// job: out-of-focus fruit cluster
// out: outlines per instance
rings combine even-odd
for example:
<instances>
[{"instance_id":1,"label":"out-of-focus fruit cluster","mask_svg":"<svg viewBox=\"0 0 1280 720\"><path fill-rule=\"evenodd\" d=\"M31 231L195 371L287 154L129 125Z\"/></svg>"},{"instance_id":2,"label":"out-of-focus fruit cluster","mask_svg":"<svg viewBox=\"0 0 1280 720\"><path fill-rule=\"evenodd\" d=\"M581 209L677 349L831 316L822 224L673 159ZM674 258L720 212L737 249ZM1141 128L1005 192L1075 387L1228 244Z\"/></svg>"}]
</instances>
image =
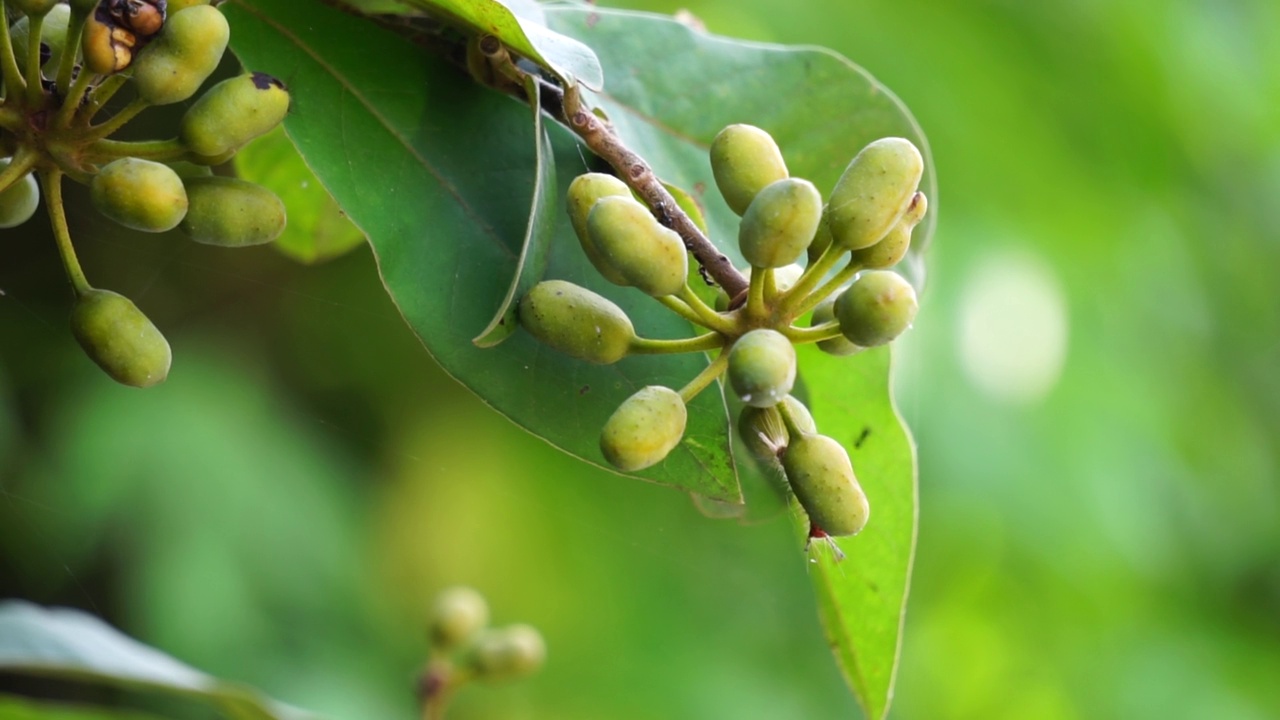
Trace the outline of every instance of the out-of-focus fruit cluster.
<instances>
[{"instance_id":1,"label":"out-of-focus fruit cluster","mask_svg":"<svg viewBox=\"0 0 1280 720\"><path fill-rule=\"evenodd\" d=\"M808 180L791 177L779 148L767 132L749 125L730 125L718 134L710 146L710 161L717 186L730 208L741 217L737 243L751 270L748 290L738 298L719 297L714 309L688 286L688 255L681 237L662 225L619 178L594 172L575 178L568 191L568 215L585 254L604 279L648 294L707 332L687 339L661 340L640 337L626 313L613 302L579 285L552 279L536 285L520 300L519 315L522 326L540 341L574 357L594 363L615 363L632 354L718 351L718 357L684 387L644 386L621 404L603 426L600 445L603 458L621 471L637 471L659 463L683 441L689 401L722 375L744 405L738 424L739 435L755 458L783 472L792 495L809 517L811 538L857 534L867 523L870 505L855 476L848 453L837 441L819 434L810 412L791 394L796 378L796 344L812 342L828 354L847 355L891 342L910 326L918 309L915 288L891 269L906 255L913 229L925 215L928 202L917 189L923 173L923 158L911 141L887 137L866 145L850 163L826 200Z\"/></svg>"},{"instance_id":2,"label":"out-of-focus fruit cluster","mask_svg":"<svg viewBox=\"0 0 1280 720\"><path fill-rule=\"evenodd\" d=\"M432 655L420 679L420 693L425 704L446 703L450 693L471 680L501 681L519 678L536 672L546 660L546 646L541 634L529 624L516 624L495 628L489 626L489 609L485 598L476 590L464 586L444 589L436 598L430 613L428 633Z\"/></svg>"},{"instance_id":3,"label":"out-of-focus fruit cluster","mask_svg":"<svg viewBox=\"0 0 1280 720\"><path fill-rule=\"evenodd\" d=\"M221 12L207 0L0 0L0 156L0 229L18 226L34 216L42 188L59 250L77 298L71 314L72 332L90 358L115 380L136 387L148 387L166 379L172 354L165 338L127 297L91 287L77 261L66 224L60 185L64 177L89 185L91 201L104 218L145 233L177 229L199 243L236 247L270 242L280 235L287 221L283 203L268 189L236 178L214 176L210 166L225 163L243 146L277 126L288 112L291 97L282 82L262 73L248 73L214 84L187 108L172 138L138 142L114 140L112 136L146 108L193 99L220 63L229 41L229 27ZM122 90L133 94L129 102L105 119L97 120L110 100Z\"/></svg>"}]
</instances>

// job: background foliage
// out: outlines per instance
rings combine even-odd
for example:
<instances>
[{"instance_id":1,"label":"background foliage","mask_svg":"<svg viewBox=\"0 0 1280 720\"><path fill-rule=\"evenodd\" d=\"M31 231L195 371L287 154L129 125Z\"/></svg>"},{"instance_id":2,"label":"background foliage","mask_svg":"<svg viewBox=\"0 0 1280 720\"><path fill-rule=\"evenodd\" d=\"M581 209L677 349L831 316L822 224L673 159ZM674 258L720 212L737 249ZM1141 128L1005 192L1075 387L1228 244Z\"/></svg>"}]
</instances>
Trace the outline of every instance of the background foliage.
<instances>
[{"instance_id":1,"label":"background foliage","mask_svg":"<svg viewBox=\"0 0 1280 720\"><path fill-rule=\"evenodd\" d=\"M895 717L1274 717L1280 709L1273 685L1280 668L1280 307L1273 293L1280 222L1280 9L1268 2L966 3L716 1L690 6L715 32L771 41L828 45L859 62L903 97L930 136L942 189L928 295L898 374L902 403L921 449L921 534ZM516 429L437 372L387 299L366 249L317 267L298 267L268 248L226 253L169 238L110 233L83 203L71 219L84 262L101 284L129 294L169 335L179 359L167 384L144 394L106 384L64 332L68 301L53 245L37 225L0 236L0 596L84 607L200 669L257 685L278 699L343 717L412 718L411 678L424 650L418 631L425 602L443 584L472 583L491 596L497 621L531 620L547 634L552 661L537 679L459 695L455 717L846 717L858 712L824 649L807 582L783 518L746 527L703 519L683 495L584 467Z\"/></svg>"}]
</instances>

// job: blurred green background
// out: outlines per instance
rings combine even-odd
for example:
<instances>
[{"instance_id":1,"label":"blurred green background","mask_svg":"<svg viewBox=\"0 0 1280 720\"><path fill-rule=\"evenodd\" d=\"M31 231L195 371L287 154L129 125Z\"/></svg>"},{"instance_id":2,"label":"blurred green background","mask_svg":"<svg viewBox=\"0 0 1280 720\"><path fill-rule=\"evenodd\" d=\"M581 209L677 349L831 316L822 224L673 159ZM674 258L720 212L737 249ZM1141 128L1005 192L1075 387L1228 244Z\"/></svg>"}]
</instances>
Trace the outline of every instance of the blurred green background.
<instances>
[{"instance_id":1,"label":"blurred green background","mask_svg":"<svg viewBox=\"0 0 1280 720\"><path fill-rule=\"evenodd\" d=\"M627 3L666 14L686 6L714 32L764 41L828 46L858 62L903 97L929 135L942 190L925 309L899 355L899 398L920 446L920 536L894 718L1272 718L1280 716L1280 159L1280 5L1271 1L969 2L720 0L693 4ZM165 237L102 233L77 193L71 225L91 280L132 297L170 337L177 358L169 382L145 393L114 386L83 357L66 330L69 294L52 244L40 227L0 234L0 596L81 607L198 667L338 718L414 718L412 680L424 656L424 609L441 586L471 583L489 596L497 622L531 621L545 632L551 661L535 679L460 692L451 718L829 718L858 716L820 636L803 562L783 518L748 527L702 518L684 495L583 467L514 427L439 372L388 302L367 249L311 269L264 249L224 252Z\"/></svg>"}]
</instances>

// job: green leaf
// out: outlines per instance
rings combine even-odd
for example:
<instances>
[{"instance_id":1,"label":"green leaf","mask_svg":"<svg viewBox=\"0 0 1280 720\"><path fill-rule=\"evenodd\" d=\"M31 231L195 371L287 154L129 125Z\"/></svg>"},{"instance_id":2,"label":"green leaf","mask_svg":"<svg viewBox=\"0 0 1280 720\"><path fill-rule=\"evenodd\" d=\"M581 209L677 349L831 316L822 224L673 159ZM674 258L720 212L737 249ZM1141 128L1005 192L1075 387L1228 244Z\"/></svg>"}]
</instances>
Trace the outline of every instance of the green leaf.
<instances>
[{"instance_id":1,"label":"green leaf","mask_svg":"<svg viewBox=\"0 0 1280 720\"><path fill-rule=\"evenodd\" d=\"M267 187L279 196L289 210L289 220L284 232L275 242L276 249L300 262L312 264L338 257L360 245L364 240L363 234L346 218L341 209L306 165L280 127L238 151L234 159L235 167L240 177Z\"/></svg>"},{"instance_id":2,"label":"green leaf","mask_svg":"<svg viewBox=\"0 0 1280 720\"><path fill-rule=\"evenodd\" d=\"M857 477L870 502L871 512L867 527L856 536L834 539L846 557L840 562L825 543L815 541L809 550L812 580L825 633L842 670L870 719L886 716L892 696L916 537L917 501L914 445L893 404L889 381L890 349L878 348L853 356L860 362L850 363L851 358L826 355L810 345L801 351L801 362L808 384L815 389L809 404L821 432L838 440L850 453ZM802 537L808 537L808 520L798 511L793 515Z\"/></svg>"},{"instance_id":3,"label":"green leaf","mask_svg":"<svg viewBox=\"0 0 1280 720\"><path fill-rule=\"evenodd\" d=\"M530 76L526 78L526 87L534 120L535 162L536 177L526 233L522 245L516 272L511 281L510 287L490 324L472 341L480 348L491 348L508 337L517 330L516 302L542 277L549 259L550 245L555 229L554 213L560 208L555 195L556 181L554 153L549 136L544 127L537 80Z\"/></svg>"},{"instance_id":4,"label":"green leaf","mask_svg":"<svg viewBox=\"0 0 1280 720\"><path fill-rule=\"evenodd\" d=\"M263 720L305 718L308 714L262 697L254 691L220 681L128 637L94 617L77 610L64 608L45 609L22 601L0 601L0 672L46 677L125 688L147 690L201 700L225 710L234 717Z\"/></svg>"},{"instance_id":5,"label":"green leaf","mask_svg":"<svg viewBox=\"0 0 1280 720\"><path fill-rule=\"evenodd\" d=\"M0 694L0 718L7 720L163 720L159 716L130 711L98 708L58 703L38 702L14 696Z\"/></svg>"},{"instance_id":6,"label":"green leaf","mask_svg":"<svg viewBox=\"0 0 1280 720\"><path fill-rule=\"evenodd\" d=\"M295 0L234 1L223 6L233 25L233 48L247 67L290 78L296 105L285 125L303 157L370 240L386 287L413 329L443 368L518 424L572 454L603 467L597 441L601 427L618 404L645 384L683 385L709 362L701 354L633 357L611 366L585 364L542 346L525 333L517 333L499 347L482 351L470 342L486 326L509 289L525 237L535 177L535 143L524 105L476 86L464 74L395 35L321 5ZM717 390L701 394L690 406L686 440L664 462L635 476L728 501L740 500L728 437L724 398ZM561 213L554 213L558 229L547 276L573 279L624 305L639 330L652 337L685 337L693 332L687 323L636 292L611 286L595 275ZM570 136L559 125L550 127L557 168L582 166L582 155ZM554 197L563 198L571 175L558 175Z\"/></svg>"},{"instance_id":7,"label":"green leaf","mask_svg":"<svg viewBox=\"0 0 1280 720\"><path fill-rule=\"evenodd\" d=\"M428 16L434 19L450 21L474 33L494 35L516 53L542 66L569 85L579 82L593 90L604 86L600 63L590 48L575 40L548 29L540 8L534 3L523 1L502 3L494 0L352 0L343 0L346 4L367 13Z\"/></svg>"}]
</instances>

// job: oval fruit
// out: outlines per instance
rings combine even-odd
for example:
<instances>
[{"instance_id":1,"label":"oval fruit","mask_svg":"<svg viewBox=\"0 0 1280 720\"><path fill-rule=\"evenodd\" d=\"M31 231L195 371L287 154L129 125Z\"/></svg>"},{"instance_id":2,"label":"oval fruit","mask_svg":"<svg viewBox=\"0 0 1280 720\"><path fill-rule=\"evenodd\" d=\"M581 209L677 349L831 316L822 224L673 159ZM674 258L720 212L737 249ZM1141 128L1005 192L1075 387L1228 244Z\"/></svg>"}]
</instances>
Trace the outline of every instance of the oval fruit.
<instances>
[{"instance_id":1,"label":"oval fruit","mask_svg":"<svg viewBox=\"0 0 1280 720\"><path fill-rule=\"evenodd\" d=\"M448 650L462 645L488 624L489 614L488 606L484 597L474 589L466 587L445 588L436 598L431 613L429 632L433 646L442 650Z\"/></svg>"},{"instance_id":2,"label":"oval fruit","mask_svg":"<svg viewBox=\"0 0 1280 720\"><path fill-rule=\"evenodd\" d=\"M635 335L631 321L623 310L611 301L585 288L566 281L552 280L538 283L519 301L518 312L520 324L538 340L573 357L601 364L612 364L627 355Z\"/></svg>"},{"instance_id":3,"label":"oval fruit","mask_svg":"<svg viewBox=\"0 0 1280 720\"><path fill-rule=\"evenodd\" d=\"M743 215L739 231L739 245L744 258L755 268L778 268L793 263L813 241L823 213L821 194L809 181L797 178L786 178L777 181L760 190Z\"/></svg>"},{"instance_id":4,"label":"oval fruit","mask_svg":"<svg viewBox=\"0 0 1280 720\"><path fill-rule=\"evenodd\" d=\"M912 232L914 228L923 218L927 210L927 199L923 193L917 191L912 197L907 209L902 216L894 225L886 236L872 246L852 251L851 262L864 269L885 269L897 264L904 257L910 246Z\"/></svg>"},{"instance_id":5,"label":"oval fruit","mask_svg":"<svg viewBox=\"0 0 1280 720\"><path fill-rule=\"evenodd\" d=\"M775 141L766 131L754 126L743 124L733 124L722 129L712 141L709 151L711 167L716 184L729 207L742 217L758 193L767 186L789 176L785 162Z\"/></svg>"},{"instance_id":6,"label":"oval fruit","mask_svg":"<svg viewBox=\"0 0 1280 720\"><path fill-rule=\"evenodd\" d=\"M902 277L891 271L877 270L862 273L846 291L837 297L834 307L834 314L839 321L842 334L851 342L862 347L871 347L886 344L897 337L910 326L916 315L918 305L914 288Z\"/></svg>"},{"instance_id":7,"label":"oval fruit","mask_svg":"<svg viewBox=\"0 0 1280 720\"><path fill-rule=\"evenodd\" d=\"M94 289L80 296L73 307L70 320L73 335L89 357L117 382L134 387L150 387L165 380L171 364L171 351L168 342L153 324L128 298L108 290Z\"/></svg>"},{"instance_id":8,"label":"oval fruit","mask_svg":"<svg viewBox=\"0 0 1280 720\"><path fill-rule=\"evenodd\" d=\"M185 180L189 206L186 216L178 226L183 233L197 242L228 247L238 247L256 245L274 241L283 231L287 222L286 210L282 201L267 188L240 179L217 176L189 177Z\"/></svg>"},{"instance_id":9,"label":"oval fruit","mask_svg":"<svg viewBox=\"0 0 1280 720\"><path fill-rule=\"evenodd\" d=\"M13 228L26 222L34 215L38 207L40 194L38 184L31 173L27 173L0 192L0 229ZM0 170L5 169L11 161L9 158L0 158Z\"/></svg>"},{"instance_id":10,"label":"oval fruit","mask_svg":"<svg viewBox=\"0 0 1280 720\"><path fill-rule=\"evenodd\" d=\"M619 178L603 173L588 173L577 176L571 183L567 192L567 209L571 224L586 256L599 273L611 283L623 286L630 284L620 272L606 261L590 236L587 223L589 212L598 200L604 197L614 196L632 198L630 190Z\"/></svg>"},{"instance_id":11,"label":"oval fruit","mask_svg":"<svg viewBox=\"0 0 1280 720\"><path fill-rule=\"evenodd\" d=\"M890 137L874 141L861 150L849 164L834 188L828 201L826 216L834 244L846 250L855 250L873 245L885 236L905 211L922 177L923 159L918 149L907 139Z\"/></svg>"},{"instance_id":12,"label":"oval fruit","mask_svg":"<svg viewBox=\"0 0 1280 720\"><path fill-rule=\"evenodd\" d=\"M136 158L120 158L103 167L90 183L91 202L105 216L128 228L148 232L164 232L178 226L188 212L189 200L183 181L174 170L165 164Z\"/></svg>"},{"instance_id":13,"label":"oval fruit","mask_svg":"<svg viewBox=\"0 0 1280 720\"><path fill-rule=\"evenodd\" d=\"M629 284L654 297L676 294L685 287L688 273L688 258L685 246L679 235L658 223L645 206L629 197L608 196L598 200L588 214L588 233L604 261L618 271Z\"/></svg>"},{"instance_id":14,"label":"oval fruit","mask_svg":"<svg viewBox=\"0 0 1280 720\"><path fill-rule=\"evenodd\" d=\"M846 356L855 354L865 349L853 343L845 336L841 335L816 343L817 347L825 353L837 356ZM814 308L811 318L811 327L821 325L836 319L834 309L836 297L832 296L823 301Z\"/></svg>"},{"instance_id":15,"label":"oval fruit","mask_svg":"<svg viewBox=\"0 0 1280 720\"><path fill-rule=\"evenodd\" d=\"M519 624L488 631L479 637L469 657L470 664L480 678L487 680L497 680L508 679L530 674L542 666L546 656L546 645L541 635L533 626Z\"/></svg>"},{"instance_id":16,"label":"oval fruit","mask_svg":"<svg viewBox=\"0 0 1280 720\"><path fill-rule=\"evenodd\" d=\"M169 16L161 33L141 52L133 63L133 79L139 97L154 105L172 104L190 98L218 66L229 40L229 26L221 12L209 5L198 5L184 9Z\"/></svg>"},{"instance_id":17,"label":"oval fruit","mask_svg":"<svg viewBox=\"0 0 1280 720\"><path fill-rule=\"evenodd\" d=\"M239 148L276 127L286 116L290 103L289 93L282 82L267 74L255 72L224 80L208 90L186 111L181 120L179 137L190 150L199 156L216 156Z\"/></svg>"},{"instance_id":18,"label":"oval fruit","mask_svg":"<svg viewBox=\"0 0 1280 720\"><path fill-rule=\"evenodd\" d=\"M727 372L730 385L743 402L754 407L768 407L776 404L789 394L794 384L796 373L796 354L790 340L777 331L762 328L748 332L735 341L729 352Z\"/></svg>"},{"instance_id":19,"label":"oval fruit","mask_svg":"<svg viewBox=\"0 0 1280 720\"><path fill-rule=\"evenodd\" d=\"M814 434L803 434L798 438L793 440L781 458L784 471L789 484L814 527L831 536L855 535L864 528L869 517L869 503L856 479L848 454L840 444L830 437Z\"/></svg>"},{"instance_id":20,"label":"oval fruit","mask_svg":"<svg viewBox=\"0 0 1280 720\"><path fill-rule=\"evenodd\" d=\"M687 422L687 409L679 393L664 386L648 386L638 391L622 403L604 424L601 437L601 451L608 462L620 470L629 472L641 470L662 461L679 443L683 436Z\"/></svg>"}]
</instances>

